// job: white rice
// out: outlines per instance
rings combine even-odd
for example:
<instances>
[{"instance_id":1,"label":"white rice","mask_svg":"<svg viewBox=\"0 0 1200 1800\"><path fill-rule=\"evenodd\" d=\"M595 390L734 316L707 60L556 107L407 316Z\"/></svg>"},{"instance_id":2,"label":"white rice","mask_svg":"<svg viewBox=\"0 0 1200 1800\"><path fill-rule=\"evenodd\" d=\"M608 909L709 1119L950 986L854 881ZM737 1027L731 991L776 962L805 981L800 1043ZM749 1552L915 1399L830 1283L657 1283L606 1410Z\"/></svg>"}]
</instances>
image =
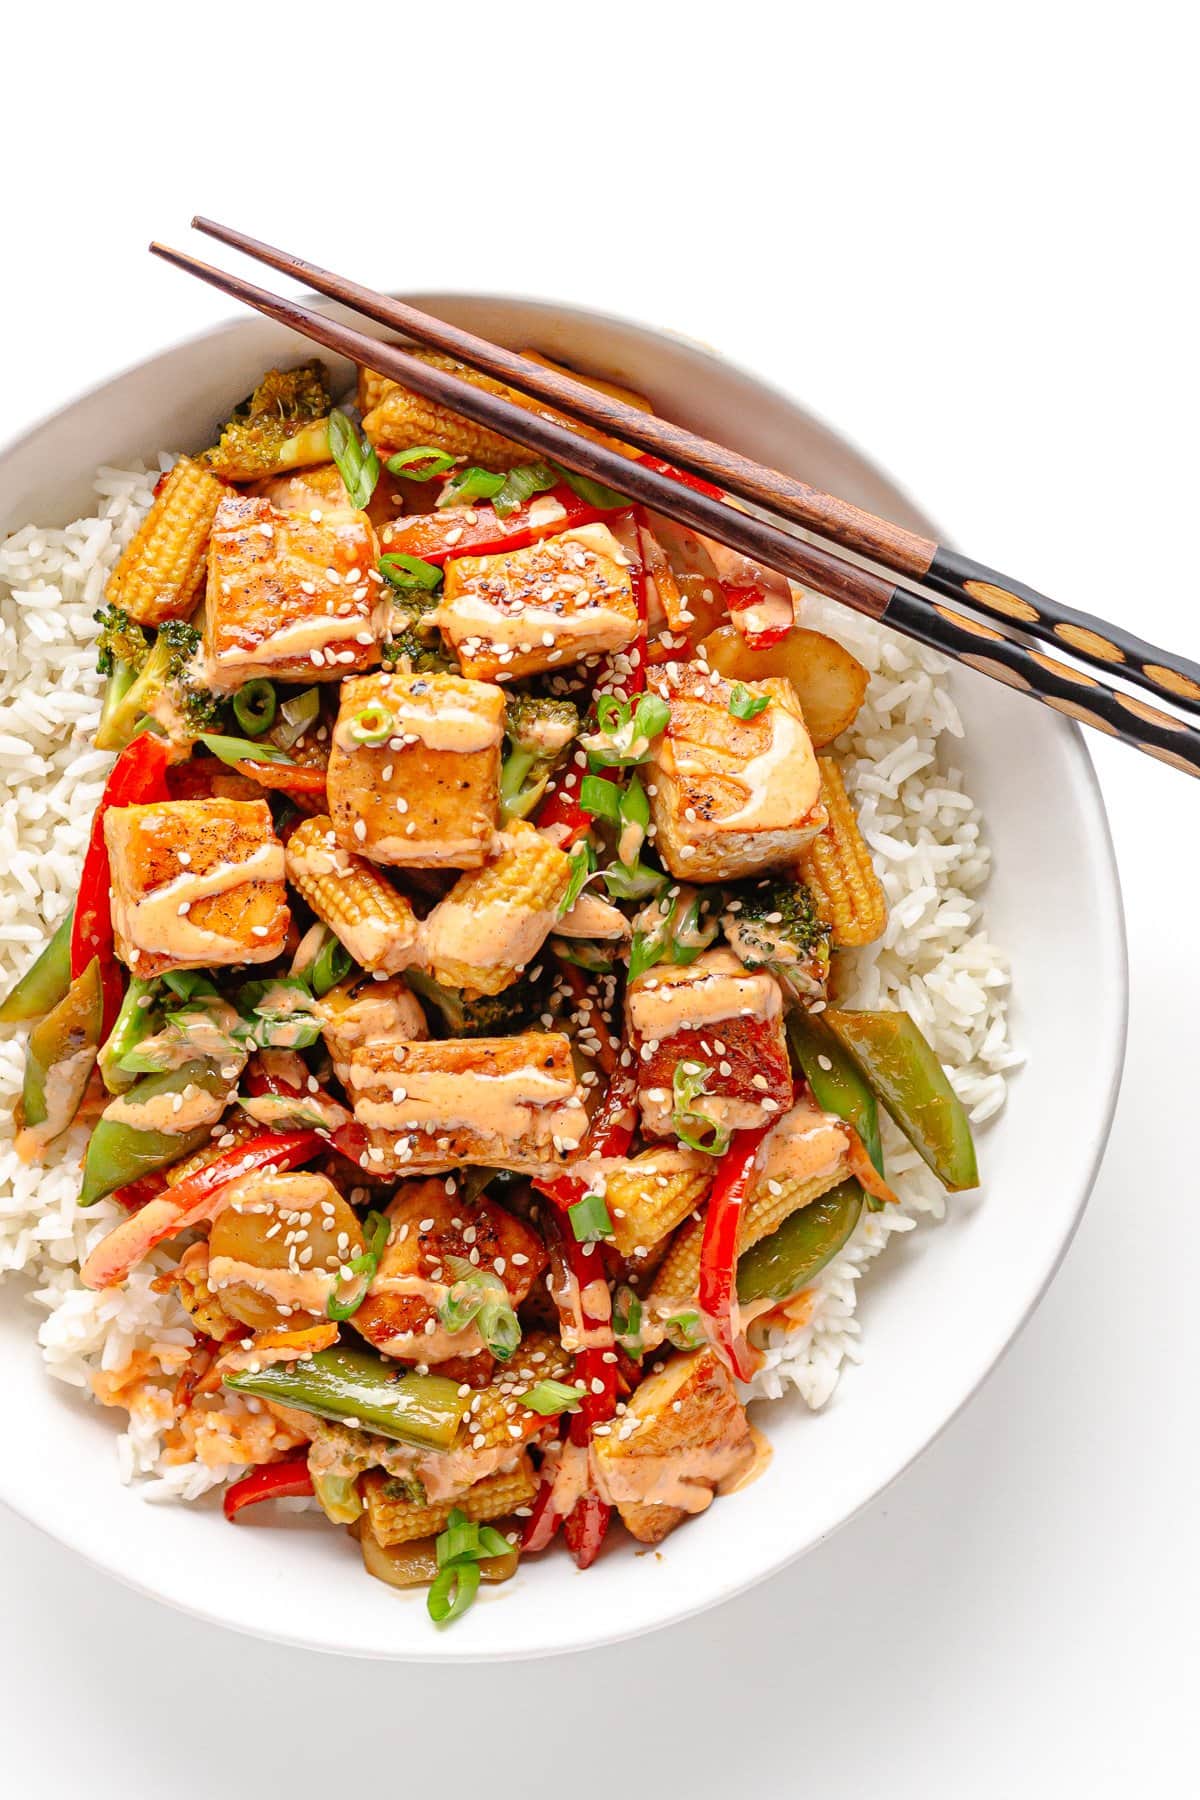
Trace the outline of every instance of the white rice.
<instances>
[{"instance_id":1,"label":"white rice","mask_svg":"<svg viewBox=\"0 0 1200 1800\"><path fill-rule=\"evenodd\" d=\"M882 942L857 955L854 1005L902 1005L931 1037L976 1125L995 1115L1005 1100L1005 1071L1020 1060L1009 1044L1006 1020L1007 963L988 938L978 899L990 867L979 814L938 740L962 737L962 727L944 680L944 660L822 599L807 596L804 620L839 637L872 671L867 698L852 731L840 742L863 828L887 892L891 916ZM7 794L0 808L0 991L7 991L65 912L77 888L90 823L111 758L91 748L102 683L95 670L93 618L109 572L149 504L158 470L102 468L96 476L99 510L59 531L28 525L0 545L0 768ZM13 1153L12 1105L21 1088L25 1033L0 1031L0 1275L19 1270L34 1283L30 1298L46 1315L37 1334L50 1373L88 1392L94 1374L122 1369L136 1349L189 1342L188 1322L173 1295L155 1294L150 1283L172 1260L165 1249L139 1267L123 1289L93 1294L78 1282L78 1262L124 1213L110 1201L82 1213L76 1205L82 1133L75 1130L46 1166L26 1167ZM811 1317L802 1331L774 1335L753 1392L777 1397L792 1383L811 1408L827 1402L845 1359L859 1360L858 1281L891 1234L944 1211L943 1190L903 1139L884 1122L888 1169L903 1204L864 1216L851 1241L817 1281ZM142 1478L145 1497L194 1499L237 1470L223 1465L164 1463L162 1422L139 1411L116 1442L121 1479Z\"/></svg>"}]
</instances>

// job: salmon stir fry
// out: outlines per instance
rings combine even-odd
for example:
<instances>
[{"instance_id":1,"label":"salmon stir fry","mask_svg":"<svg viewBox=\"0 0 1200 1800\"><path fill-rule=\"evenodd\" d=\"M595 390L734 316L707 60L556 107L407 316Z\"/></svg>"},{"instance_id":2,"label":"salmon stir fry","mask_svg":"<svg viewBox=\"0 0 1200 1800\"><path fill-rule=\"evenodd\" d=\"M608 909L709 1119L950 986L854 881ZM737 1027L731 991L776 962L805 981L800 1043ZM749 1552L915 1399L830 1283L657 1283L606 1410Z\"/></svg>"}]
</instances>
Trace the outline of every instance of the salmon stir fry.
<instances>
[{"instance_id":1,"label":"salmon stir fry","mask_svg":"<svg viewBox=\"0 0 1200 1800\"><path fill-rule=\"evenodd\" d=\"M175 464L115 570L98 621L98 659L108 679L96 745L117 754L95 817L74 913L0 1008L0 1020L30 1024L18 1146L35 1163L78 1121L87 1128L79 1204L116 1203L81 1272L91 1289L119 1288L151 1254L193 1337L160 1371L182 1442L196 1441L201 1396L221 1395L263 1420L225 1513L280 1496L309 1496L358 1542L366 1571L393 1586L421 1586L439 1624L558 1539L585 1569L613 1533L652 1546L763 1470L767 1444L746 1414L768 1332L793 1329L806 1293L870 1211L891 1202L878 1127L881 1105L950 1189L977 1179L967 1119L931 1049L907 1015L840 1008L839 959L881 935L887 906L840 764L837 739L861 704L868 675L835 640L799 626L788 583L364 370L356 410L334 407L320 363L269 372L209 446Z\"/></svg>"}]
</instances>

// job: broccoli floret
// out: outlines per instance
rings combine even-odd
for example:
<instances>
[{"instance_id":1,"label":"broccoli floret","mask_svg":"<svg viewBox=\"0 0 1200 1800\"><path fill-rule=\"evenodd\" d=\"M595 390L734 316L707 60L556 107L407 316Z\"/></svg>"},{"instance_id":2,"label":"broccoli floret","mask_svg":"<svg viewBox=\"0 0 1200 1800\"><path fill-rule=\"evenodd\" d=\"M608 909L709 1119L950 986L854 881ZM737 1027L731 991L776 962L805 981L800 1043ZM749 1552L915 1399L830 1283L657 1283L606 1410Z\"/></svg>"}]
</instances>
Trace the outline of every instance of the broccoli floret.
<instances>
[{"instance_id":1,"label":"broccoli floret","mask_svg":"<svg viewBox=\"0 0 1200 1800\"><path fill-rule=\"evenodd\" d=\"M288 469L328 460L328 418L331 403L324 366L317 358L292 370L269 370L251 396L235 408L216 445L204 453L200 460L220 476L233 481L257 479Z\"/></svg>"},{"instance_id":2,"label":"broccoli floret","mask_svg":"<svg viewBox=\"0 0 1200 1800\"><path fill-rule=\"evenodd\" d=\"M766 968L798 999L823 995L828 972L830 926L819 917L811 892L804 883L780 876L738 885L730 890L721 923L725 936L740 960L749 968Z\"/></svg>"},{"instance_id":3,"label":"broccoli floret","mask_svg":"<svg viewBox=\"0 0 1200 1800\"><path fill-rule=\"evenodd\" d=\"M441 652L439 638L435 643L425 639L414 628L408 627L382 644L381 657L384 668L393 669L402 664L412 673L436 673L457 672L457 665Z\"/></svg>"},{"instance_id":4,"label":"broccoli floret","mask_svg":"<svg viewBox=\"0 0 1200 1800\"><path fill-rule=\"evenodd\" d=\"M444 986L420 970L408 969L405 973L406 983L439 1014L449 1035L472 1037L505 1035L524 1028L541 1007L545 984L521 980L495 995L465 999L462 991Z\"/></svg>"},{"instance_id":5,"label":"broccoli floret","mask_svg":"<svg viewBox=\"0 0 1200 1800\"><path fill-rule=\"evenodd\" d=\"M579 732L580 720L576 707L569 700L527 695L512 695L507 702L506 730L508 745L503 764L500 785L501 805L505 818L526 817L540 799L556 762Z\"/></svg>"},{"instance_id":6,"label":"broccoli floret","mask_svg":"<svg viewBox=\"0 0 1200 1800\"><path fill-rule=\"evenodd\" d=\"M120 749L130 740L139 717L153 716L173 738L189 740L211 727L222 701L203 684L199 657L200 633L195 627L179 619L163 622L136 678L103 719L95 741L100 749Z\"/></svg>"},{"instance_id":7,"label":"broccoli floret","mask_svg":"<svg viewBox=\"0 0 1200 1800\"><path fill-rule=\"evenodd\" d=\"M150 650L150 641L145 630L122 608L107 604L93 615L100 628L97 640L97 671L111 676L120 664L136 673L144 665Z\"/></svg>"}]
</instances>

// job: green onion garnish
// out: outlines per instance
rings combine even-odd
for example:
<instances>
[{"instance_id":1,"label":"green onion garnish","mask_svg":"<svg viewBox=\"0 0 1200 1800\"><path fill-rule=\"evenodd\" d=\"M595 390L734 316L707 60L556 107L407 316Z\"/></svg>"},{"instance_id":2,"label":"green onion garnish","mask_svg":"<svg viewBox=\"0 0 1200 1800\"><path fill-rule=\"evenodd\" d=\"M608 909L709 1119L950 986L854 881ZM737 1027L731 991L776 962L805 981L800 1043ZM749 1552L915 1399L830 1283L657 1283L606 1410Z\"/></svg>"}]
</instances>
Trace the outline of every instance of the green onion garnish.
<instances>
[{"instance_id":1,"label":"green onion garnish","mask_svg":"<svg viewBox=\"0 0 1200 1800\"><path fill-rule=\"evenodd\" d=\"M284 702L280 708L281 724L276 733L276 739L282 748L289 749L317 722L320 710L320 697L316 687L311 687Z\"/></svg>"},{"instance_id":2,"label":"green onion garnish","mask_svg":"<svg viewBox=\"0 0 1200 1800\"><path fill-rule=\"evenodd\" d=\"M693 1103L708 1093L707 1082L712 1072L708 1066L692 1060L685 1060L676 1064L673 1075L673 1101L672 1126L679 1141L687 1147L712 1156L722 1155L729 1145L731 1132L703 1112L695 1109Z\"/></svg>"},{"instance_id":3,"label":"green onion garnish","mask_svg":"<svg viewBox=\"0 0 1200 1800\"><path fill-rule=\"evenodd\" d=\"M403 450L388 458L386 465L389 472L396 476L423 483L443 473L454 465L455 457L430 446L417 446Z\"/></svg>"},{"instance_id":4,"label":"green onion garnish","mask_svg":"<svg viewBox=\"0 0 1200 1800\"><path fill-rule=\"evenodd\" d=\"M622 900L635 899L648 899L661 893L667 886L670 878L663 872L639 860L629 866L616 861L600 872L611 898Z\"/></svg>"},{"instance_id":5,"label":"green onion garnish","mask_svg":"<svg viewBox=\"0 0 1200 1800\"><path fill-rule=\"evenodd\" d=\"M543 1416L556 1416L581 1403L582 1394L579 1388L552 1378L547 1378L540 1381L520 1397L520 1404Z\"/></svg>"},{"instance_id":6,"label":"green onion garnish","mask_svg":"<svg viewBox=\"0 0 1200 1800\"><path fill-rule=\"evenodd\" d=\"M418 588L431 592L440 584L443 578L443 572L440 568L421 559L404 553L390 553L380 557L378 569L393 587L400 590Z\"/></svg>"},{"instance_id":7,"label":"green onion garnish","mask_svg":"<svg viewBox=\"0 0 1200 1800\"><path fill-rule=\"evenodd\" d=\"M682 1350L692 1350L697 1348L703 1343L704 1339L700 1316L697 1312L691 1311L674 1315L665 1322L664 1331L666 1338L673 1346Z\"/></svg>"},{"instance_id":8,"label":"green onion garnish","mask_svg":"<svg viewBox=\"0 0 1200 1800\"><path fill-rule=\"evenodd\" d=\"M563 481L580 497L599 510L621 510L631 505L629 498L594 480L557 464L552 466Z\"/></svg>"},{"instance_id":9,"label":"green onion garnish","mask_svg":"<svg viewBox=\"0 0 1200 1800\"><path fill-rule=\"evenodd\" d=\"M369 702L349 722L349 735L359 744L375 747L385 742L395 729L395 718L391 711L379 701Z\"/></svg>"},{"instance_id":10,"label":"green onion garnish","mask_svg":"<svg viewBox=\"0 0 1200 1800\"><path fill-rule=\"evenodd\" d=\"M579 803L583 811L606 819L615 824L620 824L620 791L616 784L601 777L589 774L584 776L580 784Z\"/></svg>"},{"instance_id":11,"label":"green onion garnish","mask_svg":"<svg viewBox=\"0 0 1200 1800\"><path fill-rule=\"evenodd\" d=\"M255 742L247 739L217 734L200 733L198 739L212 754L227 765L234 766L239 762L247 760L294 766L294 759L273 745Z\"/></svg>"},{"instance_id":12,"label":"green onion garnish","mask_svg":"<svg viewBox=\"0 0 1200 1800\"><path fill-rule=\"evenodd\" d=\"M475 1600L481 1580L478 1564L472 1560L448 1564L441 1569L430 1587L427 1598L427 1611L436 1624L449 1624L466 1612Z\"/></svg>"},{"instance_id":13,"label":"green onion garnish","mask_svg":"<svg viewBox=\"0 0 1200 1800\"><path fill-rule=\"evenodd\" d=\"M257 738L267 731L274 722L277 709L275 690L272 683L265 679L255 679L243 685L233 697L232 708L237 724L250 738Z\"/></svg>"},{"instance_id":14,"label":"green onion garnish","mask_svg":"<svg viewBox=\"0 0 1200 1800\"><path fill-rule=\"evenodd\" d=\"M572 909L580 895L594 866L594 853L590 845L585 841L576 846L570 855L571 870L566 890L558 910L558 917L562 918Z\"/></svg>"},{"instance_id":15,"label":"green onion garnish","mask_svg":"<svg viewBox=\"0 0 1200 1800\"><path fill-rule=\"evenodd\" d=\"M330 1319L341 1322L351 1317L364 1300L388 1242L390 1227L388 1218L373 1210L368 1213L364 1222L365 1250L352 1257L346 1266L352 1277L359 1277L350 1295L346 1300L338 1300L331 1294L327 1307L327 1314Z\"/></svg>"},{"instance_id":16,"label":"green onion garnish","mask_svg":"<svg viewBox=\"0 0 1200 1800\"><path fill-rule=\"evenodd\" d=\"M350 952L333 933L329 932L316 957L305 973L315 997L321 998L349 974L354 965Z\"/></svg>"},{"instance_id":17,"label":"green onion garnish","mask_svg":"<svg viewBox=\"0 0 1200 1800\"><path fill-rule=\"evenodd\" d=\"M651 742L669 725L671 715L669 703L657 694L642 694L635 705L613 694L602 695L596 705L597 734L587 734L584 740L592 763L602 767L624 767L644 762L649 758Z\"/></svg>"},{"instance_id":18,"label":"green onion garnish","mask_svg":"<svg viewBox=\"0 0 1200 1800\"><path fill-rule=\"evenodd\" d=\"M207 995L215 995L219 992L209 977L200 971L182 970L165 971L161 978L164 986L179 999L189 1000L198 994Z\"/></svg>"},{"instance_id":19,"label":"green onion garnish","mask_svg":"<svg viewBox=\"0 0 1200 1800\"><path fill-rule=\"evenodd\" d=\"M591 1242L614 1236L614 1227L603 1196L597 1193L589 1193L568 1208L567 1213L577 1242Z\"/></svg>"},{"instance_id":20,"label":"green onion garnish","mask_svg":"<svg viewBox=\"0 0 1200 1800\"><path fill-rule=\"evenodd\" d=\"M612 1309L612 1326L614 1337L628 1355L636 1360L642 1356L644 1347L640 1336L643 1314L642 1301L628 1284L620 1284L614 1293Z\"/></svg>"},{"instance_id":21,"label":"green onion garnish","mask_svg":"<svg viewBox=\"0 0 1200 1800\"><path fill-rule=\"evenodd\" d=\"M505 518L525 506L534 495L550 490L557 484L558 478L548 464L538 463L516 467L508 472L503 486L492 498L492 506L498 517Z\"/></svg>"},{"instance_id":22,"label":"green onion garnish","mask_svg":"<svg viewBox=\"0 0 1200 1800\"><path fill-rule=\"evenodd\" d=\"M770 695L753 695L745 684L737 682L733 687L728 704L728 710L731 715L742 720L750 720L756 717L770 705Z\"/></svg>"},{"instance_id":23,"label":"green onion garnish","mask_svg":"<svg viewBox=\"0 0 1200 1800\"><path fill-rule=\"evenodd\" d=\"M373 447L361 438L347 416L337 408L329 416L328 439L330 452L341 476L353 506L360 509L366 507L372 496L379 477L380 465Z\"/></svg>"},{"instance_id":24,"label":"green onion garnish","mask_svg":"<svg viewBox=\"0 0 1200 1800\"><path fill-rule=\"evenodd\" d=\"M477 501L490 501L503 490L506 484L506 476L502 473L485 470L475 466L469 466L455 474L444 486L436 501L437 508L472 504Z\"/></svg>"},{"instance_id":25,"label":"green onion garnish","mask_svg":"<svg viewBox=\"0 0 1200 1800\"><path fill-rule=\"evenodd\" d=\"M448 1255L446 1265L454 1279L439 1310L438 1319L451 1334L459 1333L474 1322L489 1351L500 1363L509 1361L522 1340L520 1325L503 1282L494 1271L481 1269L463 1258Z\"/></svg>"}]
</instances>

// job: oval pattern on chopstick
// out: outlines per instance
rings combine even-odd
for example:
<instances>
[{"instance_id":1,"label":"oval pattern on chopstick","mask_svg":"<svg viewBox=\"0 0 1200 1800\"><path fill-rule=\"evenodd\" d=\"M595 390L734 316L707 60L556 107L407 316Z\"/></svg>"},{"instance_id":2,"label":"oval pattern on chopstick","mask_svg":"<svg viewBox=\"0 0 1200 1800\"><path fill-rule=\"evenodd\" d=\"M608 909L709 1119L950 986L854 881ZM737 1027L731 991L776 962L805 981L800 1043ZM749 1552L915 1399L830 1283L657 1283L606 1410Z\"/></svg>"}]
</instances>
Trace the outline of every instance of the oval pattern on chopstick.
<instances>
[{"instance_id":1,"label":"oval pattern on chopstick","mask_svg":"<svg viewBox=\"0 0 1200 1800\"><path fill-rule=\"evenodd\" d=\"M934 610L951 625L978 636L994 641L1004 641L1004 633L949 608L934 602Z\"/></svg>"},{"instance_id":2,"label":"oval pattern on chopstick","mask_svg":"<svg viewBox=\"0 0 1200 1800\"><path fill-rule=\"evenodd\" d=\"M961 653L959 660L963 663L1012 687L1025 692L1032 691L1031 684L1026 678L994 659L981 655L970 653Z\"/></svg>"},{"instance_id":3,"label":"oval pattern on chopstick","mask_svg":"<svg viewBox=\"0 0 1200 1800\"><path fill-rule=\"evenodd\" d=\"M1113 643L1095 631L1069 623L1059 623L1054 626L1055 635L1072 647L1083 653L1092 655L1102 660L1120 663L1125 661L1124 653Z\"/></svg>"},{"instance_id":4,"label":"oval pattern on chopstick","mask_svg":"<svg viewBox=\"0 0 1200 1800\"><path fill-rule=\"evenodd\" d=\"M1049 695L1043 695L1044 702L1052 708L1108 735L1117 737L1121 735L1117 728L1108 721L1084 706L1074 701Z\"/></svg>"},{"instance_id":5,"label":"oval pattern on chopstick","mask_svg":"<svg viewBox=\"0 0 1200 1800\"><path fill-rule=\"evenodd\" d=\"M1182 698L1195 700L1200 699L1200 685L1181 673L1163 665L1148 663L1143 665L1143 672L1159 686L1167 692Z\"/></svg>"},{"instance_id":6,"label":"oval pattern on chopstick","mask_svg":"<svg viewBox=\"0 0 1200 1800\"><path fill-rule=\"evenodd\" d=\"M1016 620L1028 623L1037 622L1041 616L1037 608L1028 601L993 583L968 579L963 584L965 592L979 602L990 606Z\"/></svg>"},{"instance_id":7,"label":"oval pattern on chopstick","mask_svg":"<svg viewBox=\"0 0 1200 1800\"><path fill-rule=\"evenodd\" d=\"M1072 666L1064 664L1040 652L1030 650L1029 654L1032 660L1044 669L1060 678L1093 688L1101 686L1095 679Z\"/></svg>"},{"instance_id":8,"label":"oval pattern on chopstick","mask_svg":"<svg viewBox=\"0 0 1200 1800\"><path fill-rule=\"evenodd\" d=\"M1120 705L1136 717L1150 724L1176 731L1189 729L1184 722L1132 696L1119 693L1114 696Z\"/></svg>"}]
</instances>

